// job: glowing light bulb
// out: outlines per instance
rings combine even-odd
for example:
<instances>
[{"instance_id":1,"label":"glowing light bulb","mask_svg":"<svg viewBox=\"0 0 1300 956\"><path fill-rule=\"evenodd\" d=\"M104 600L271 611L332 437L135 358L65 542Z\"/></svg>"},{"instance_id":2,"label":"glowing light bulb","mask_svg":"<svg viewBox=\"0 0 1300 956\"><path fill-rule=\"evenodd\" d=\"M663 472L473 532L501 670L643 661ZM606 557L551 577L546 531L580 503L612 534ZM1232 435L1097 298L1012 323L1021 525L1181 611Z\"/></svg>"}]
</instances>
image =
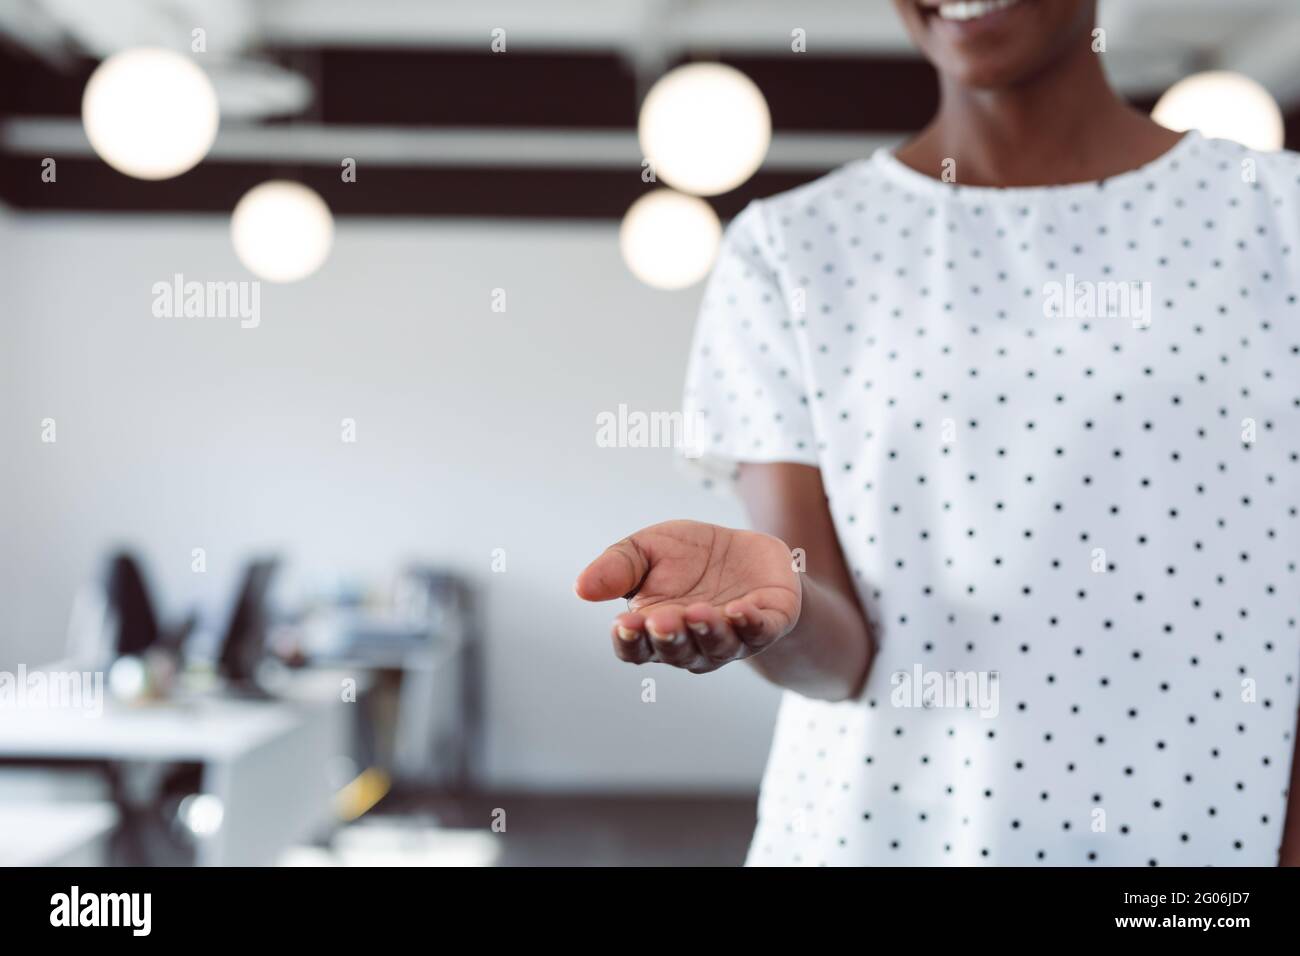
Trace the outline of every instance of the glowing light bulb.
<instances>
[{"instance_id":1,"label":"glowing light bulb","mask_svg":"<svg viewBox=\"0 0 1300 956\"><path fill-rule=\"evenodd\" d=\"M704 200L666 189L658 189L637 199L627 211L620 227L620 250L629 270L639 279L652 287L669 290L685 288L704 278L708 273L716 257L722 234L721 224L711 206Z\"/></svg>"},{"instance_id":2,"label":"glowing light bulb","mask_svg":"<svg viewBox=\"0 0 1300 956\"><path fill-rule=\"evenodd\" d=\"M247 192L238 202L232 214L231 225L232 241L238 258L251 272L269 281L290 282L302 279L316 271L329 255L333 238L333 217L327 205L315 191L299 183L283 180L273 180L260 184Z\"/></svg>"},{"instance_id":3,"label":"glowing light bulb","mask_svg":"<svg viewBox=\"0 0 1300 956\"><path fill-rule=\"evenodd\" d=\"M767 104L759 88L743 73L723 64L703 63L679 67L662 76L649 91L641 108L638 129L641 148L658 179L679 190L702 196L721 194L741 185L761 166L771 142L771 119Z\"/></svg>"},{"instance_id":4,"label":"glowing light bulb","mask_svg":"<svg viewBox=\"0 0 1300 956\"><path fill-rule=\"evenodd\" d=\"M1157 103L1151 117L1168 128L1179 131L1195 129L1208 137L1229 139L1256 150L1275 151L1282 147L1284 140L1284 125L1281 111L1273 97L1262 85L1246 76L1228 71L1210 71L1189 76L1171 86Z\"/></svg>"},{"instance_id":5,"label":"glowing light bulb","mask_svg":"<svg viewBox=\"0 0 1300 956\"><path fill-rule=\"evenodd\" d=\"M216 90L202 69L184 56L166 49L138 48L120 52L103 61L92 74L83 93L82 116L85 132L96 153L114 169L139 179L159 180L181 175L202 160L212 146L220 120Z\"/></svg>"}]
</instances>

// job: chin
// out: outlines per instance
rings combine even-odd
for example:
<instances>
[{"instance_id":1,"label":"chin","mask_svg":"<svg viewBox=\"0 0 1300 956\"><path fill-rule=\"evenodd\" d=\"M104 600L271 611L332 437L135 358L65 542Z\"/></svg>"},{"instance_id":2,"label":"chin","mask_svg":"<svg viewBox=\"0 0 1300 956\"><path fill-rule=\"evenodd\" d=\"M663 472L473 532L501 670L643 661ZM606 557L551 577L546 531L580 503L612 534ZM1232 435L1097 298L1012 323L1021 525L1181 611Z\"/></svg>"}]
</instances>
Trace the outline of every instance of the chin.
<instances>
[{"instance_id":1,"label":"chin","mask_svg":"<svg viewBox=\"0 0 1300 956\"><path fill-rule=\"evenodd\" d=\"M962 85L973 89L994 90L1012 88L1032 77L1044 65L1036 58L1028 58L1022 61L996 58L983 58L954 59L941 67L940 72Z\"/></svg>"},{"instance_id":2,"label":"chin","mask_svg":"<svg viewBox=\"0 0 1300 956\"><path fill-rule=\"evenodd\" d=\"M916 44L940 73L963 85L984 89L1012 87L1032 77L1073 42L1086 40L1095 16L1095 0L895 0L895 4Z\"/></svg>"}]
</instances>

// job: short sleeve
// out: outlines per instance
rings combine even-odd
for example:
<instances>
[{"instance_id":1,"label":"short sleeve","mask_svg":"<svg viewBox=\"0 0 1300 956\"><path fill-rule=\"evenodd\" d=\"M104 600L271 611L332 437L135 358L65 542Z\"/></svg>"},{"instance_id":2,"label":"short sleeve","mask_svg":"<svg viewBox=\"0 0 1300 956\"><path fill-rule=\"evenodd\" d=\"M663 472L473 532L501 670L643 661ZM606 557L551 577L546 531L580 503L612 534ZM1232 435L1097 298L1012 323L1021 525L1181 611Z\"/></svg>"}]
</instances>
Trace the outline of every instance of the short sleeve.
<instances>
[{"instance_id":1,"label":"short sleeve","mask_svg":"<svg viewBox=\"0 0 1300 956\"><path fill-rule=\"evenodd\" d=\"M817 465L816 446L796 324L774 263L779 250L765 223L764 208L755 201L733 220L724 236L717 263L706 287L688 364L683 405L685 420L691 425L692 439L680 457L687 468L718 484L729 486L741 462L790 462Z\"/></svg>"}]
</instances>

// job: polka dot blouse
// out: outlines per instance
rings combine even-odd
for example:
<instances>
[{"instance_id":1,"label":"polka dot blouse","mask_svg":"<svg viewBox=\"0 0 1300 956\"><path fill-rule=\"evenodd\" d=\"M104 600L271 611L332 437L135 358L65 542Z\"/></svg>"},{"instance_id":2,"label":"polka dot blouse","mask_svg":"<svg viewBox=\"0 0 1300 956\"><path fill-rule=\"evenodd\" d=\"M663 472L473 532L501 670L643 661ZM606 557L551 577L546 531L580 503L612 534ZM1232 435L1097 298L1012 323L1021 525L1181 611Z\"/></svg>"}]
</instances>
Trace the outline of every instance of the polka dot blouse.
<instances>
[{"instance_id":1,"label":"polka dot blouse","mask_svg":"<svg viewBox=\"0 0 1300 956\"><path fill-rule=\"evenodd\" d=\"M1154 163L1099 183L999 190L946 184L907 168L886 151L747 209L731 224L702 309L687 380L686 408L704 421L704 466L722 482L739 462L796 462L820 467L841 547L878 634L878 653L861 699L833 704L785 694L761 794L750 865L1275 865L1280 844L1296 721L1300 631L1300 160L1189 134Z\"/></svg>"}]
</instances>

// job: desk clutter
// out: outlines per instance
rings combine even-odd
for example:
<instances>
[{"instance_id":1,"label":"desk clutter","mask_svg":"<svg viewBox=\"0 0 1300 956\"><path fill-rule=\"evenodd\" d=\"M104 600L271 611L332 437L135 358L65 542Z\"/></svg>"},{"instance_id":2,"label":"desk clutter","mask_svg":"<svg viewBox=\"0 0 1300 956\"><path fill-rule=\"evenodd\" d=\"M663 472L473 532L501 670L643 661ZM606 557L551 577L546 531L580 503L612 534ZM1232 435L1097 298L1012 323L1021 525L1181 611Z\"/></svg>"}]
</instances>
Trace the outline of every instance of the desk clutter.
<instances>
[{"instance_id":1,"label":"desk clutter","mask_svg":"<svg viewBox=\"0 0 1300 956\"><path fill-rule=\"evenodd\" d=\"M214 627L195 610L165 619L140 558L121 550L75 599L65 656L44 668L25 668L0 727L0 841L28 858L48 861L96 859L118 864L262 865L275 862L291 847L329 836L342 823L360 818L394 790L410 787L464 793L474 788L482 740L479 639L472 590L463 579L437 568L406 567L385 587L362 599L346 594L294 608L275 604L273 589L283 563L273 555L247 561L226 612ZM32 816L32 795L14 780L42 778L40 847L6 832Z\"/></svg>"}]
</instances>

